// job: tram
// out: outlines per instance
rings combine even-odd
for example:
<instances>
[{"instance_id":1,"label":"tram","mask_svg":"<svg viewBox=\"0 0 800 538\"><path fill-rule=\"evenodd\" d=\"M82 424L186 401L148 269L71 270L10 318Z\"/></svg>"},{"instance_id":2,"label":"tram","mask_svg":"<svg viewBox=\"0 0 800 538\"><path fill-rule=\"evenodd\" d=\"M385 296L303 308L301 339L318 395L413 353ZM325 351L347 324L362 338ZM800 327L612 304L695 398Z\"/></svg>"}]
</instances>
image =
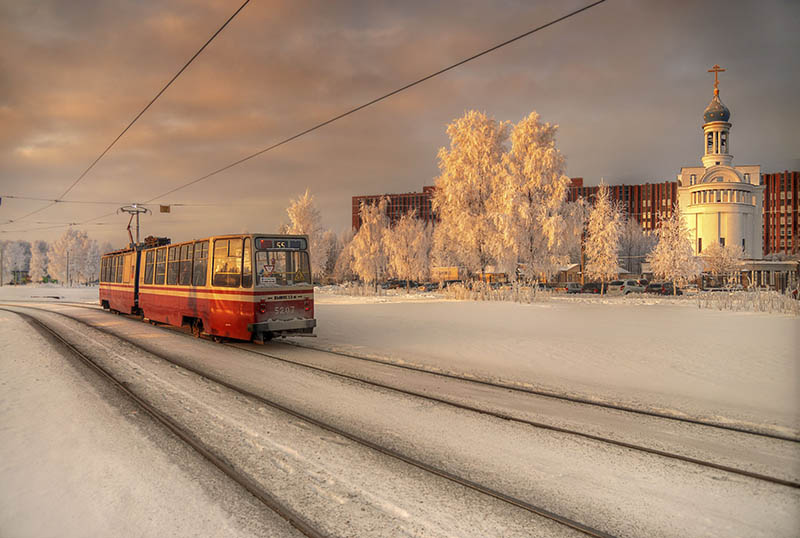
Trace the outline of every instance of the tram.
<instances>
[{"instance_id":1,"label":"tram","mask_svg":"<svg viewBox=\"0 0 800 538\"><path fill-rule=\"evenodd\" d=\"M190 327L195 336L210 335L216 339L225 338L262 342L277 336L299 335L312 336L316 323L307 236L267 234L230 234L172 244L169 239L148 237L143 244L102 255L99 301L103 308L115 312L140 315L151 322Z\"/></svg>"}]
</instances>

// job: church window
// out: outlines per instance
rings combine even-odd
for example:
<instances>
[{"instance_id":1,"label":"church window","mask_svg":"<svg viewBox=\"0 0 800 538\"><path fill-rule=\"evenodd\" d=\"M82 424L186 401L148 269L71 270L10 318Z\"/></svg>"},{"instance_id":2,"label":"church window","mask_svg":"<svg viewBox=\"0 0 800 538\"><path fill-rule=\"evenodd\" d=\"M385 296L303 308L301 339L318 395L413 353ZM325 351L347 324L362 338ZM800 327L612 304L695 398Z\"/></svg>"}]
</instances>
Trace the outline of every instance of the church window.
<instances>
[{"instance_id":1,"label":"church window","mask_svg":"<svg viewBox=\"0 0 800 538\"><path fill-rule=\"evenodd\" d=\"M750 182L750 175L749 173L745 173L744 176L745 182Z\"/></svg>"},{"instance_id":2,"label":"church window","mask_svg":"<svg viewBox=\"0 0 800 538\"><path fill-rule=\"evenodd\" d=\"M717 203L721 202L721 191L719 190L717 190L715 191L716 195L716 201Z\"/></svg>"},{"instance_id":3,"label":"church window","mask_svg":"<svg viewBox=\"0 0 800 538\"><path fill-rule=\"evenodd\" d=\"M742 250L745 250L746 246L746 241L744 237L742 240Z\"/></svg>"},{"instance_id":4,"label":"church window","mask_svg":"<svg viewBox=\"0 0 800 538\"><path fill-rule=\"evenodd\" d=\"M724 247L725 245L725 239L724 237L720 237L719 240L720 246Z\"/></svg>"},{"instance_id":5,"label":"church window","mask_svg":"<svg viewBox=\"0 0 800 538\"><path fill-rule=\"evenodd\" d=\"M702 251L702 238L698 238L698 253L701 253Z\"/></svg>"},{"instance_id":6,"label":"church window","mask_svg":"<svg viewBox=\"0 0 800 538\"><path fill-rule=\"evenodd\" d=\"M726 151L727 153L727 136L725 132L721 133L721 152L725 153Z\"/></svg>"},{"instance_id":7,"label":"church window","mask_svg":"<svg viewBox=\"0 0 800 538\"><path fill-rule=\"evenodd\" d=\"M708 133L707 138L707 153L711 153L713 145L713 133Z\"/></svg>"}]
</instances>

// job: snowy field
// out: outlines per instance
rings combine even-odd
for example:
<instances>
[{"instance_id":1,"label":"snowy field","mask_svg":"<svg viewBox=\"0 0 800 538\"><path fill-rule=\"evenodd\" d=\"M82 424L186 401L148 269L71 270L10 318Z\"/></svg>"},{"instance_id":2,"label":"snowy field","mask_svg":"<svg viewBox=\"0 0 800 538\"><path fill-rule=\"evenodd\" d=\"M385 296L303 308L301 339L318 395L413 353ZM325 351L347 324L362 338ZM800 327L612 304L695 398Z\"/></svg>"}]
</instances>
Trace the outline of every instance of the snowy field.
<instances>
[{"instance_id":1,"label":"snowy field","mask_svg":"<svg viewBox=\"0 0 800 538\"><path fill-rule=\"evenodd\" d=\"M316 290L317 339L298 339L300 343L426 367L435 370L461 372L564 394L759 427L782 433L800 435L800 317L777 314L731 312L700 309L692 297L610 297L554 295L546 302L528 304L445 300L435 293L406 294L403 290L391 290L388 295L359 297L336 294L342 291L326 288ZM0 288L0 300L29 300L97 303L97 288L75 288L12 286Z\"/></svg>"},{"instance_id":2,"label":"snowy field","mask_svg":"<svg viewBox=\"0 0 800 538\"><path fill-rule=\"evenodd\" d=\"M338 294L324 287L316 292L317 339L296 339L299 343L443 371L457 372L579 397L750 426L783 434L800 436L800 318L787 315L700 310L692 298L551 296L548 301L529 304L446 300L434 293L357 297ZM175 470L176 457L164 452L165 441L144 426L130 425L130 413L137 413L129 404L114 402L113 390L84 390L85 384L34 331L13 314L0 312L0 461L0 532L13 528L15 536L130 535L129 526L147 522L136 534L144 536L173 535L278 535L292 532L280 522L233 519L203 492L225 485L198 487ZM0 288L0 301L80 302L97 305L97 287L65 289L53 286L9 286ZM204 463L189 458L189 473L211 484L219 479L200 471ZM55 507L59 529L36 517L42 506ZM70 519L71 506L96 507L79 519ZM100 445L99 457L87 457L83 449ZM231 492L227 506L248 502ZM99 483L103 497L95 500Z\"/></svg>"}]
</instances>

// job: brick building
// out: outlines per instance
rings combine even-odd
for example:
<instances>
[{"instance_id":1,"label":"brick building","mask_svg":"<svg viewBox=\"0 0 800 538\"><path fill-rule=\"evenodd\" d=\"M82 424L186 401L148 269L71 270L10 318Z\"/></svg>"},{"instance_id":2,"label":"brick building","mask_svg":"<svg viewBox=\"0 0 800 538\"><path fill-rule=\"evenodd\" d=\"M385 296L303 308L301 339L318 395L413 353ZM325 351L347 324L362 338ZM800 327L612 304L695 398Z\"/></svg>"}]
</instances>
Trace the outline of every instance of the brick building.
<instances>
[{"instance_id":1,"label":"brick building","mask_svg":"<svg viewBox=\"0 0 800 538\"><path fill-rule=\"evenodd\" d=\"M798 220L800 171L763 174L760 182L765 188L763 206L763 254L797 254L800 250L800 241ZM671 214L673 206L678 200L678 181L625 185L609 185L611 198L619 203L628 215L636 219L646 231L656 229L662 216ZM352 225L354 230L358 230L361 224L359 213L361 203L376 204L383 196L389 199L387 213L391 221L395 222L406 212L416 209L418 217L429 223L437 221L431 203L435 186L424 186L422 192L356 196L352 197ZM583 177L576 177L571 179L567 200L574 201L580 198L592 201L596 195L599 186L583 186Z\"/></svg>"},{"instance_id":2,"label":"brick building","mask_svg":"<svg viewBox=\"0 0 800 538\"><path fill-rule=\"evenodd\" d=\"M671 215L674 205L677 201L677 194L678 182L671 182L635 184L631 185L609 185L610 196L612 200L618 202L627 215L636 219L645 231L656 229L662 217ZM580 198L592 202L597 193L599 186L583 187L583 178L571 178L572 182L568 194L568 201L575 201Z\"/></svg>"},{"instance_id":3,"label":"brick building","mask_svg":"<svg viewBox=\"0 0 800 538\"><path fill-rule=\"evenodd\" d=\"M355 232L361 227L360 210L362 202L369 205L376 204L384 197L388 198L387 215L392 223L396 222L403 215L416 209L417 217L428 223L435 222L436 218L432 210L432 199L435 186L424 186L422 192L416 192L396 194L366 195L352 197L352 227Z\"/></svg>"},{"instance_id":4,"label":"brick building","mask_svg":"<svg viewBox=\"0 0 800 538\"><path fill-rule=\"evenodd\" d=\"M791 172L787 171L780 173L762 174L761 183L765 188L763 206L763 249L764 255L779 253L788 254L798 254L800 238L798 234L798 203L800 199L798 195L798 183L800 179L800 172L795 171Z\"/></svg>"}]
</instances>

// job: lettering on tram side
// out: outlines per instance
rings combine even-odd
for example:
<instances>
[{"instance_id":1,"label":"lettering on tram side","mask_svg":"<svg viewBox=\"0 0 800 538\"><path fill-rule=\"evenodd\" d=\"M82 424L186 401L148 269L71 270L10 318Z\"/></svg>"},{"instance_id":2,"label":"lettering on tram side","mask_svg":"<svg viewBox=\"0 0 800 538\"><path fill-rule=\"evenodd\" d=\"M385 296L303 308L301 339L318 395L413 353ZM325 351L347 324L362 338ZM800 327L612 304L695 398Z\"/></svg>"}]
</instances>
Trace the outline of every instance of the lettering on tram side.
<instances>
[{"instance_id":1,"label":"lettering on tram side","mask_svg":"<svg viewBox=\"0 0 800 538\"><path fill-rule=\"evenodd\" d=\"M277 295L275 296L270 296L260 297L261 300L269 301L290 300L302 300L307 298L311 295Z\"/></svg>"}]
</instances>

